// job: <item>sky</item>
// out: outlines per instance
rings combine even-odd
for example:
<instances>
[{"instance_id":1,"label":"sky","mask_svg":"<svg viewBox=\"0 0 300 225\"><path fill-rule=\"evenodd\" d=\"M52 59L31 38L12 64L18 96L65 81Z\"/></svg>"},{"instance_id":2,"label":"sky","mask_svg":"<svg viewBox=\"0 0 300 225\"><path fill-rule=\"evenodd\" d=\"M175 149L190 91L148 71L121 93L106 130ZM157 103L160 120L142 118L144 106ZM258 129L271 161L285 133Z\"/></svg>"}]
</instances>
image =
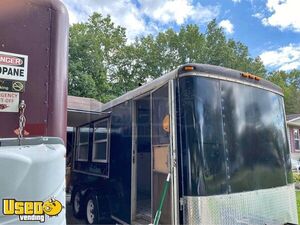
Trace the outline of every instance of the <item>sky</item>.
<instances>
[{"instance_id":1,"label":"sky","mask_svg":"<svg viewBox=\"0 0 300 225\"><path fill-rule=\"evenodd\" d=\"M135 38L151 34L155 35L172 27L176 32L183 26L189 24L197 24L202 32L205 32L206 26L208 22L215 18L219 26L223 28L227 37L243 43L248 46L251 57L260 56L264 64L269 71L278 70L289 71L293 69L300 69L300 0L62 0L65 4L69 12L70 24L87 21L88 17L94 12L98 12L105 16L110 15L113 22L116 24L126 28L127 36L129 42L134 40Z\"/></svg>"}]
</instances>

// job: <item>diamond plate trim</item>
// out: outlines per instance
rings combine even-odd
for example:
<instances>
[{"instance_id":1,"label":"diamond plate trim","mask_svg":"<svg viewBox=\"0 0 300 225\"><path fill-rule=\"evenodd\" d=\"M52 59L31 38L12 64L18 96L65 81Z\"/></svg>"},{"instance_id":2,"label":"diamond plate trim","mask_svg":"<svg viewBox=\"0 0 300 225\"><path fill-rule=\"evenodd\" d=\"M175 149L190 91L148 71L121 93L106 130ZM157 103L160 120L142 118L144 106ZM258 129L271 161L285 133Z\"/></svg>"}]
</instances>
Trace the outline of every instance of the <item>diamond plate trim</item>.
<instances>
[{"instance_id":1,"label":"diamond plate trim","mask_svg":"<svg viewBox=\"0 0 300 225\"><path fill-rule=\"evenodd\" d=\"M283 224L288 222L298 224L298 223L295 190L294 184L286 186L239 193L211 196L184 196L184 224L195 225L266 225L276 225Z\"/></svg>"}]
</instances>

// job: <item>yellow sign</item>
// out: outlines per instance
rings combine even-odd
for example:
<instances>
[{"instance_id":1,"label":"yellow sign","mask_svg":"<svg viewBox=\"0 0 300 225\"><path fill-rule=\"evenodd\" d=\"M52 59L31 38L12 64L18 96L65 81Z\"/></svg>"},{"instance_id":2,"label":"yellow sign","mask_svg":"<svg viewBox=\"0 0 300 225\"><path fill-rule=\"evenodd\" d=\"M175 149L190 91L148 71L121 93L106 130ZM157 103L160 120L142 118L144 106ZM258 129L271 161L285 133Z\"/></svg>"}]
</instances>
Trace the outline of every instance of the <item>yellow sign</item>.
<instances>
[{"instance_id":1,"label":"yellow sign","mask_svg":"<svg viewBox=\"0 0 300 225\"><path fill-rule=\"evenodd\" d=\"M36 221L45 222L45 215L52 216L56 216L62 211L63 207L60 201L54 199L50 199L46 201L42 202L43 201L18 201L14 199L3 199L3 215L10 216L14 215L18 215L20 221Z\"/></svg>"}]
</instances>

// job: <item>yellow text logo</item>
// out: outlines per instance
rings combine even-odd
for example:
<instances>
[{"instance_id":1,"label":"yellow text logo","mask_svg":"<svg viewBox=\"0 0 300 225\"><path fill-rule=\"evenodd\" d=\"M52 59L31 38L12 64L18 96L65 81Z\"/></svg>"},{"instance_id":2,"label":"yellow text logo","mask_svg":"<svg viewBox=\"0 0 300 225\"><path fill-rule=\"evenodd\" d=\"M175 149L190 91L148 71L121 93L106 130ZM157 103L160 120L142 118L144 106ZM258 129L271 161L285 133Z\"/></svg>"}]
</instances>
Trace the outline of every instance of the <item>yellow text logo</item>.
<instances>
[{"instance_id":1,"label":"yellow text logo","mask_svg":"<svg viewBox=\"0 0 300 225\"><path fill-rule=\"evenodd\" d=\"M18 215L20 221L36 221L45 222L45 215L52 216L56 216L62 211L63 207L60 201L54 199L50 199L46 201L42 202L43 201L18 201L14 199L3 199L3 215L9 216L12 215Z\"/></svg>"}]
</instances>

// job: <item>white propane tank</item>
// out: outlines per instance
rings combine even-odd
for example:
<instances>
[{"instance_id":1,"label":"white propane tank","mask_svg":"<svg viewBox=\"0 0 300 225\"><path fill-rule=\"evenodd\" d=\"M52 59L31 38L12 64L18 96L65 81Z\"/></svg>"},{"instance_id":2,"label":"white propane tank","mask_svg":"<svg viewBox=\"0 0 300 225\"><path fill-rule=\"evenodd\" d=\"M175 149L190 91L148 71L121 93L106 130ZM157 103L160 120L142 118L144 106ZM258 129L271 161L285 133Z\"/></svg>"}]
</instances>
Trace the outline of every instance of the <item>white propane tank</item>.
<instances>
[{"instance_id":1,"label":"white propane tank","mask_svg":"<svg viewBox=\"0 0 300 225\"><path fill-rule=\"evenodd\" d=\"M62 140L58 138L53 138L42 137L38 138L29 138L21 139L21 146L18 139L0 139L0 225L8 224L11 225L25 224L29 225L34 224L47 224L66 225L65 212L65 158L66 150Z\"/></svg>"}]
</instances>

